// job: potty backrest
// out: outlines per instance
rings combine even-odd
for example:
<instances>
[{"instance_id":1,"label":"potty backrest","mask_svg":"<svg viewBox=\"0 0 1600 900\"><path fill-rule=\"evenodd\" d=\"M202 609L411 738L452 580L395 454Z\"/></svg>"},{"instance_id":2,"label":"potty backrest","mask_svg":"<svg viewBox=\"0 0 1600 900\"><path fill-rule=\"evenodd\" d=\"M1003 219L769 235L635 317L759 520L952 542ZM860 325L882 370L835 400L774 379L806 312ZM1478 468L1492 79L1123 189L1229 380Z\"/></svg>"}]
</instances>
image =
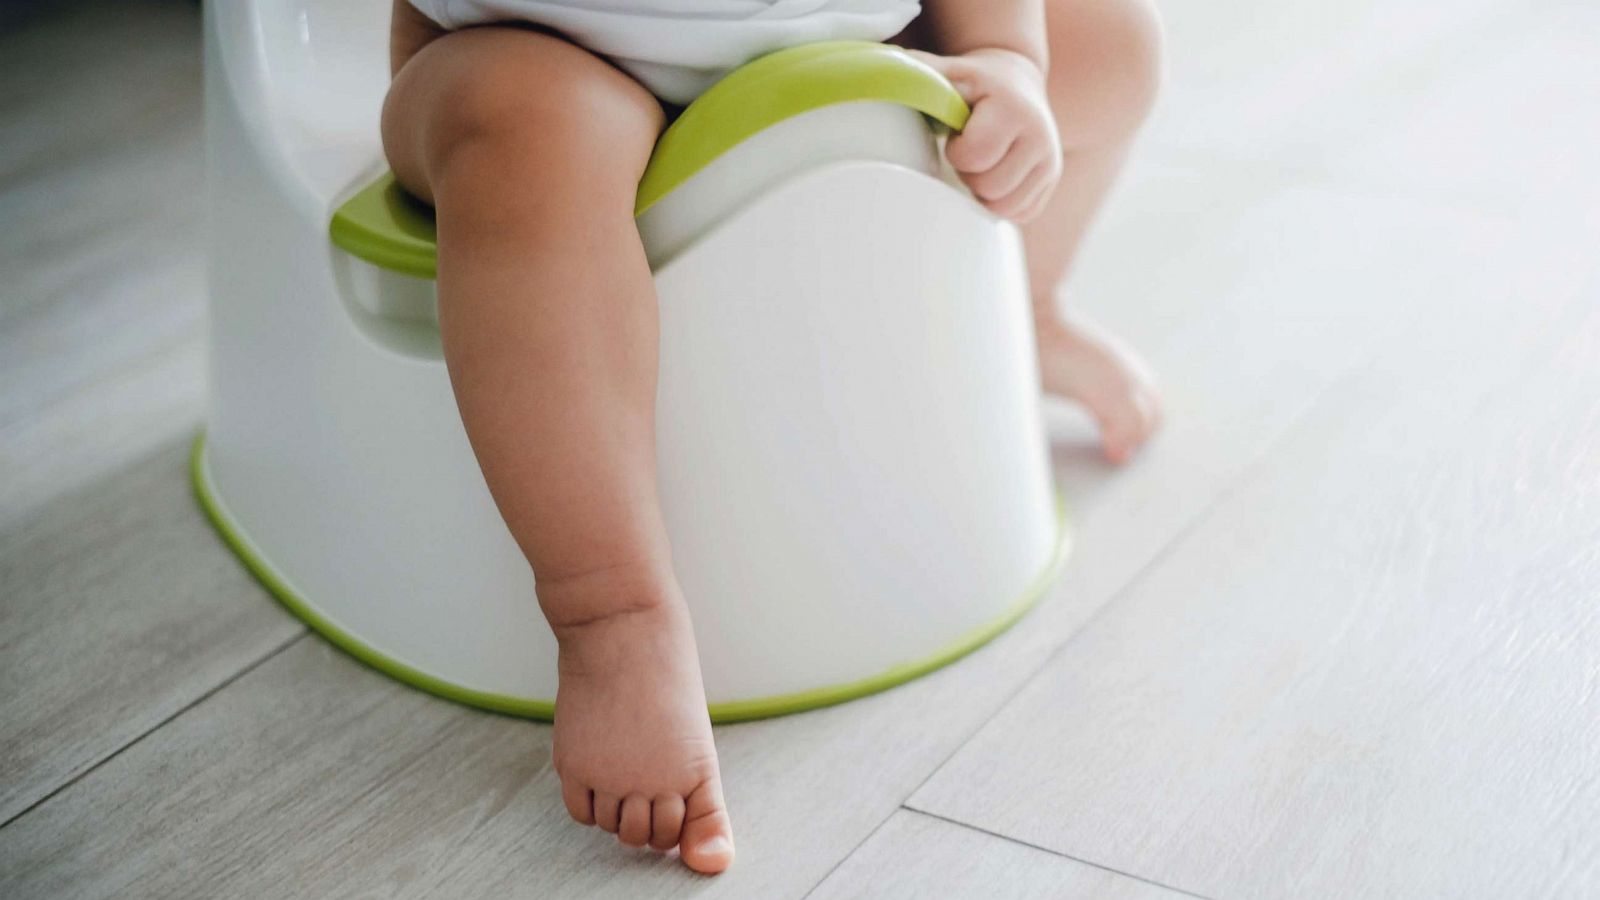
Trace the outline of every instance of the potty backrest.
<instances>
[{"instance_id":1,"label":"potty backrest","mask_svg":"<svg viewBox=\"0 0 1600 900\"><path fill-rule=\"evenodd\" d=\"M309 192L308 203L328 208L353 180L378 169L382 161L378 121L389 78L388 55L390 0L221 0L205 4L217 39L207 50L215 56L241 114L257 135L256 146L294 187Z\"/></svg>"}]
</instances>

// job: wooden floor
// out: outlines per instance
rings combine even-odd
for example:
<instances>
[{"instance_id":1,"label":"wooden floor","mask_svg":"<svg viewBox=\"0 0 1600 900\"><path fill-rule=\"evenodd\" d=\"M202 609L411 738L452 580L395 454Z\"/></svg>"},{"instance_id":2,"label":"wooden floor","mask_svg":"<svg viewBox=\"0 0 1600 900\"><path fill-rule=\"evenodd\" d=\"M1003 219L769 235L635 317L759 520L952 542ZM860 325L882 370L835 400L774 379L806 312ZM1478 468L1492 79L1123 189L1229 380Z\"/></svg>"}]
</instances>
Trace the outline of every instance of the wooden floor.
<instances>
[{"instance_id":1,"label":"wooden floor","mask_svg":"<svg viewBox=\"0 0 1600 900\"><path fill-rule=\"evenodd\" d=\"M11 15L0 50L0 897L684 896L773 897L1539 897L1600 895L1600 50L1600 7L1590 0L1251 0L1167 3L1172 72L1163 103L1068 298L1144 350L1166 381L1170 427L1138 464L1118 472L1097 463L1081 420L1054 412L1057 472L1080 523L1076 556L1036 613L978 654L913 684L839 708L717 730L741 856L731 873L711 880L567 822L549 764L549 727L471 711L394 684L310 635L247 577L202 520L185 481L185 451L204 407L203 280L198 24L193 3L148 0Z\"/></svg>"}]
</instances>

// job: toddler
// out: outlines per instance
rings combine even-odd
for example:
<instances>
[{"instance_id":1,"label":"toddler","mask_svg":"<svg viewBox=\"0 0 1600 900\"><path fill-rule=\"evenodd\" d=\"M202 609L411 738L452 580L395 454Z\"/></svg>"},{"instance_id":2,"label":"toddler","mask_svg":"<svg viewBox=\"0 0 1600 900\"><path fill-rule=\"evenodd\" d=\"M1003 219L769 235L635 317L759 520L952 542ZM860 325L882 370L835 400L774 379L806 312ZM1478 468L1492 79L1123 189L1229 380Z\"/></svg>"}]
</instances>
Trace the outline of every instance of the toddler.
<instances>
[{"instance_id":1,"label":"toddler","mask_svg":"<svg viewBox=\"0 0 1600 900\"><path fill-rule=\"evenodd\" d=\"M571 817L614 833L625 845L672 849L696 872L719 873L734 860L733 826L724 802L690 622L673 570L655 485L654 421L658 334L652 279L632 216L636 187L667 116L664 105L685 105L725 72L760 54L795 44L832 39L895 39L949 78L972 106L970 122L946 147L947 158L977 199L996 215L1022 223L1033 293L1044 389L1083 404L1099 423L1105 455L1117 463L1128 459L1158 424L1158 401L1139 364L1100 334L1055 312L1055 293L1154 96L1159 74L1159 28L1147 0L928 0L925 12L915 0L395 0L391 39L393 79L383 110L383 148L400 183L437 213L439 323L447 366L466 430L498 508L533 569L540 604L560 645L553 759Z\"/></svg>"}]
</instances>

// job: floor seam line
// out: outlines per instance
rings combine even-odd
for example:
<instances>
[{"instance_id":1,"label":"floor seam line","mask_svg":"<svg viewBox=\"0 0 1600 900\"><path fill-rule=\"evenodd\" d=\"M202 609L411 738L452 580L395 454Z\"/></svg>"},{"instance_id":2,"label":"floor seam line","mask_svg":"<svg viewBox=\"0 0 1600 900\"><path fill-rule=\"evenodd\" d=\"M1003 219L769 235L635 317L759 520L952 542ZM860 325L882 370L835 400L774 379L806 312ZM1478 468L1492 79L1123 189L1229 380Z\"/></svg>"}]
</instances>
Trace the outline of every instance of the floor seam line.
<instances>
[{"instance_id":1,"label":"floor seam line","mask_svg":"<svg viewBox=\"0 0 1600 900\"><path fill-rule=\"evenodd\" d=\"M900 809L904 808L902 804L897 806L885 816L859 841L844 854L801 896L801 900L807 900L846 862L851 858L877 834L894 816Z\"/></svg>"},{"instance_id":2,"label":"floor seam line","mask_svg":"<svg viewBox=\"0 0 1600 900\"><path fill-rule=\"evenodd\" d=\"M0 830L4 830L146 739L303 639L311 632L302 626L295 634L245 666L197 696L157 722L69 778L0 823Z\"/></svg>"},{"instance_id":3,"label":"floor seam line","mask_svg":"<svg viewBox=\"0 0 1600 900\"><path fill-rule=\"evenodd\" d=\"M1201 900L1213 900L1208 896L1157 880L1069 854L1050 847L1037 844L946 816L902 804L901 809L964 829L979 833L1094 868Z\"/></svg>"}]
</instances>

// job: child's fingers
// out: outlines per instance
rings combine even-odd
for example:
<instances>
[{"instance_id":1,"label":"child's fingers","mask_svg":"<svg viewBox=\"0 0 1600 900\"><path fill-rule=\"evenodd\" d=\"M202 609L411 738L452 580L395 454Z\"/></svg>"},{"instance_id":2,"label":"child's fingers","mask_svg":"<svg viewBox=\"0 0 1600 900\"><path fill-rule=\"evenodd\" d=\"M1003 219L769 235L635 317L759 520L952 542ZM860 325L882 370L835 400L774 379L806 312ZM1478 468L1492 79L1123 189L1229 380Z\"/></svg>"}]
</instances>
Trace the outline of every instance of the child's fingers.
<instances>
[{"instance_id":1,"label":"child's fingers","mask_svg":"<svg viewBox=\"0 0 1600 900\"><path fill-rule=\"evenodd\" d=\"M1001 202L1004 207L1003 212L997 210L996 214L1020 224L1031 221L1041 213L1053 194L1059 179L1059 169L1047 160L1041 161L1018 188Z\"/></svg>"},{"instance_id":2,"label":"child's fingers","mask_svg":"<svg viewBox=\"0 0 1600 900\"><path fill-rule=\"evenodd\" d=\"M1022 183L1015 189L1004 196L984 202L984 206L993 214L1001 218L1015 221L1025 202L1030 199L1038 181L1039 166L1036 161L1026 174Z\"/></svg>"},{"instance_id":3,"label":"child's fingers","mask_svg":"<svg viewBox=\"0 0 1600 900\"><path fill-rule=\"evenodd\" d=\"M909 55L946 77L972 108L966 127L946 142L945 157L977 199L995 215L1024 222L1039 214L1053 192L1060 170L1059 147L1045 109L1044 132L1030 126L1039 116L1025 98L998 88L1006 81L996 82L991 71L965 57L937 55L910 49Z\"/></svg>"},{"instance_id":4,"label":"child's fingers","mask_svg":"<svg viewBox=\"0 0 1600 900\"><path fill-rule=\"evenodd\" d=\"M969 105L971 113L962 131L951 136L946 145L946 157L956 171L964 174L988 171L1001 161L1016 138L1017 129L1000 108L994 102L980 102L985 96L980 87L979 69L968 60L958 57L941 56L920 51L908 51L911 55L948 79Z\"/></svg>"},{"instance_id":5,"label":"child's fingers","mask_svg":"<svg viewBox=\"0 0 1600 900\"><path fill-rule=\"evenodd\" d=\"M946 143L945 154L952 167L962 174L975 174L989 171L999 164L1011 149L1020 132L1014 123L994 103L983 103L976 106L964 130L950 138Z\"/></svg>"},{"instance_id":6,"label":"child's fingers","mask_svg":"<svg viewBox=\"0 0 1600 900\"><path fill-rule=\"evenodd\" d=\"M1023 137L1016 140L998 163L986 171L964 176L963 180L978 200L988 203L1002 200L1017 192L1038 167L1043 155L1031 140Z\"/></svg>"},{"instance_id":7,"label":"child's fingers","mask_svg":"<svg viewBox=\"0 0 1600 900\"><path fill-rule=\"evenodd\" d=\"M913 49L906 49L906 53L934 70L946 78L969 104L975 103L979 98L977 85L973 76L975 70L970 61L957 56L944 56Z\"/></svg>"},{"instance_id":8,"label":"child's fingers","mask_svg":"<svg viewBox=\"0 0 1600 900\"><path fill-rule=\"evenodd\" d=\"M1062 167L1062 156L1053 137L1047 137L1037 146L1036 164L1009 194L995 205L1000 209L995 213L1020 223L1030 221L1040 213L1053 194L1060 178Z\"/></svg>"},{"instance_id":9,"label":"child's fingers","mask_svg":"<svg viewBox=\"0 0 1600 900\"><path fill-rule=\"evenodd\" d=\"M1023 207L1016 220L1024 223L1030 222L1040 217L1054 196L1059 185L1059 177L1043 180L1030 200Z\"/></svg>"}]
</instances>

